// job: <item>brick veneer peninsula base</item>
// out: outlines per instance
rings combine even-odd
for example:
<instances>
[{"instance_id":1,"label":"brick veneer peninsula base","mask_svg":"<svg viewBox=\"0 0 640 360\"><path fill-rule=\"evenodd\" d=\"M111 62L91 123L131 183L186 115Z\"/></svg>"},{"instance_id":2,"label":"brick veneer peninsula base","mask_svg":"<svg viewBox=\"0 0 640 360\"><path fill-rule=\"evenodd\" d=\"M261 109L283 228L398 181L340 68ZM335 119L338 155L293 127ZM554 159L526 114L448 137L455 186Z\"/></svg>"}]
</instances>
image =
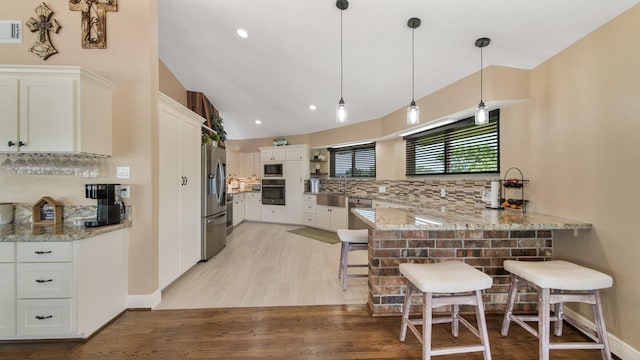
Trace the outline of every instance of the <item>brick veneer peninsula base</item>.
<instances>
[{"instance_id":1,"label":"brick veneer peninsula base","mask_svg":"<svg viewBox=\"0 0 640 360\"><path fill-rule=\"evenodd\" d=\"M471 230L439 230L435 231L421 230L374 230L369 227L369 293L368 304L373 316L396 316L401 315L404 291L407 281L399 272L399 264L404 262L425 263L458 260L473 266L489 275L493 278L493 286L485 291L484 298L486 311L490 313L500 313L504 312L508 292L511 281L509 273L504 270L503 261L509 259L539 261L552 259L553 232L549 230L503 230L493 231ZM533 289L526 289L518 293L515 311L532 311L536 309L537 295ZM421 303L421 298L415 295L413 303ZM449 311L447 307L443 307L441 311ZM421 308L417 305L416 312Z\"/></svg>"}]
</instances>

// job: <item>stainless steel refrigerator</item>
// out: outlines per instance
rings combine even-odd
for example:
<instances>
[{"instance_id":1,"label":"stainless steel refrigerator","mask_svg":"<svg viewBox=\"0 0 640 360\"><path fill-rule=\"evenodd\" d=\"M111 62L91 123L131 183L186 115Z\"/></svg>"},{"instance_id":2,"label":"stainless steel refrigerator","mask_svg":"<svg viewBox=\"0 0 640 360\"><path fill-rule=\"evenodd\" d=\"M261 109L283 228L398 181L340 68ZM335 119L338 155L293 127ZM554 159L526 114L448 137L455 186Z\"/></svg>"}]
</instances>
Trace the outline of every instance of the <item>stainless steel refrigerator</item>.
<instances>
[{"instance_id":1,"label":"stainless steel refrigerator","mask_svg":"<svg viewBox=\"0 0 640 360\"><path fill-rule=\"evenodd\" d=\"M224 149L204 144L202 147L202 204L201 209L202 225L202 261L206 261L221 250L226 246L226 187L225 183L226 163L226 155Z\"/></svg>"}]
</instances>

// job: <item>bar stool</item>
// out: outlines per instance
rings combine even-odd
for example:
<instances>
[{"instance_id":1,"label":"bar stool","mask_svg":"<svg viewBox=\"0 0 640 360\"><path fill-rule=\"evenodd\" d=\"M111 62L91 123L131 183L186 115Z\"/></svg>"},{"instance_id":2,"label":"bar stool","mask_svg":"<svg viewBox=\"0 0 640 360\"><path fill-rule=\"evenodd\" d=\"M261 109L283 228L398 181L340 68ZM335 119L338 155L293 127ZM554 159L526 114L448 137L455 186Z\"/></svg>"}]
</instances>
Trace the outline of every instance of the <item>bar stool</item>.
<instances>
[{"instance_id":1,"label":"bar stool","mask_svg":"<svg viewBox=\"0 0 640 360\"><path fill-rule=\"evenodd\" d=\"M507 336L510 322L513 321L539 339L539 360L549 360L549 350L558 349L601 349L602 359L611 360L611 356L601 302L599 289L612 287L613 280L610 276L588 268L565 261L559 260L535 262L506 260L503 267L512 274L512 282L509 293L501 331L502 336ZM512 313L519 285L527 285L535 288L538 294L538 316L516 315ZM579 302L591 304L594 316L596 331L585 328L568 317L563 312L563 302ZM562 335L563 319L567 321L586 334L596 335L596 342L550 343L550 322L555 320L554 333L557 337ZM538 322L538 327L537 331L525 321ZM550 315L551 305L554 305L554 316Z\"/></svg>"},{"instance_id":2,"label":"bar stool","mask_svg":"<svg viewBox=\"0 0 640 360\"><path fill-rule=\"evenodd\" d=\"M348 253L352 251L361 250L368 250L368 230L364 229L356 230L338 229L337 234L342 243L341 246L340 262L338 272L338 279L342 278L343 291L346 291L347 277L367 277L367 274L348 274L348 268L353 267L368 267L368 264L348 264Z\"/></svg>"},{"instance_id":3,"label":"bar stool","mask_svg":"<svg viewBox=\"0 0 640 360\"><path fill-rule=\"evenodd\" d=\"M424 264L401 263L399 267L401 274L407 278L408 282L405 292L405 297L400 337L400 341L405 341L407 326L422 344L423 352L423 359L429 359L433 356L482 351L485 360L491 360L490 349L482 297L482 290L492 287L492 278L484 273L462 262L456 261L449 261L440 263ZM452 323L452 336L458 337L459 324L462 324L480 339L481 345L456 346L436 349L432 349L431 339L432 331L432 324ZM417 290L423 293L423 304L422 319L409 319L412 293ZM459 305L471 305L476 307L477 329L459 314ZM433 317L432 308L451 305L452 309L450 316ZM423 325L422 334L417 330L416 325Z\"/></svg>"}]
</instances>

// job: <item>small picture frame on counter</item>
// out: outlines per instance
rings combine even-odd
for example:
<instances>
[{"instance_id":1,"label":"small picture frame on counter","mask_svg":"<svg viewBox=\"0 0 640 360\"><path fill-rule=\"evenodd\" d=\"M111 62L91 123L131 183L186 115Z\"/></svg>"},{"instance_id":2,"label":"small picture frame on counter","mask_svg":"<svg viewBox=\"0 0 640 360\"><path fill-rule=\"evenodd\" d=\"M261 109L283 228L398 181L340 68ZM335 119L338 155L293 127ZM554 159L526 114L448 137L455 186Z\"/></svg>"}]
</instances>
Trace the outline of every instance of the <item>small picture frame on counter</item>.
<instances>
[{"instance_id":1,"label":"small picture frame on counter","mask_svg":"<svg viewBox=\"0 0 640 360\"><path fill-rule=\"evenodd\" d=\"M62 206L63 204L57 201L50 197L47 196L43 197L37 202L32 206L32 224L55 224L62 223Z\"/></svg>"}]
</instances>

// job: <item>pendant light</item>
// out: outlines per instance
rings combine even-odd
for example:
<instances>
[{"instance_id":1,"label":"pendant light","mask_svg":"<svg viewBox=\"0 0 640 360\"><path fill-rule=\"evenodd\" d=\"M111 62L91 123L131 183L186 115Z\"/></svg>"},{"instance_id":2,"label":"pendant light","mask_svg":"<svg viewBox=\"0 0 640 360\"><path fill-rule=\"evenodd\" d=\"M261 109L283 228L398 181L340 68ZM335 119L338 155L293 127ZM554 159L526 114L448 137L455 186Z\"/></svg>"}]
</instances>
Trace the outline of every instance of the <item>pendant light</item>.
<instances>
[{"instance_id":1,"label":"pendant light","mask_svg":"<svg viewBox=\"0 0 640 360\"><path fill-rule=\"evenodd\" d=\"M483 125L488 124L489 120L488 111L483 101L483 54L482 49L487 46L491 43L489 38L484 37L476 40L475 45L476 47L480 48L481 55L480 58L481 62L480 71L481 80L480 85L480 102L477 107L475 114L475 125Z\"/></svg>"},{"instance_id":2,"label":"pendant light","mask_svg":"<svg viewBox=\"0 0 640 360\"><path fill-rule=\"evenodd\" d=\"M415 84L415 70L414 39L414 35L415 29L419 27L421 23L421 19L413 17L409 19L407 23L408 27L412 29L412 99L410 105L407 109L407 125L414 125L419 123L419 115L420 111L419 106L416 105L415 100L414 92Z\"/></svg>"},{"instance_id":3,"label":"pendant light","mask_svg":"<svg viewBox=\"0 0 640 360\"><path fill-rule=\"evenodd\" d=\"M348 8L349 4L348 0L336 0L336 7L341 10L340 15L340 95L340 99L336 108L336 122L342 124L348 122L347 106L343 98L343 38L342 34L343 30L342 19L343 12Z\"/></svg>"}]
</instances>

